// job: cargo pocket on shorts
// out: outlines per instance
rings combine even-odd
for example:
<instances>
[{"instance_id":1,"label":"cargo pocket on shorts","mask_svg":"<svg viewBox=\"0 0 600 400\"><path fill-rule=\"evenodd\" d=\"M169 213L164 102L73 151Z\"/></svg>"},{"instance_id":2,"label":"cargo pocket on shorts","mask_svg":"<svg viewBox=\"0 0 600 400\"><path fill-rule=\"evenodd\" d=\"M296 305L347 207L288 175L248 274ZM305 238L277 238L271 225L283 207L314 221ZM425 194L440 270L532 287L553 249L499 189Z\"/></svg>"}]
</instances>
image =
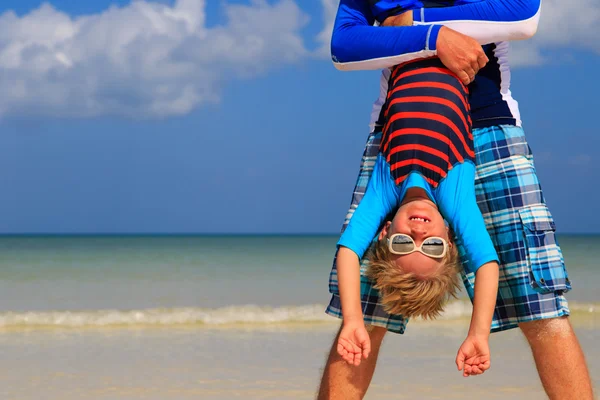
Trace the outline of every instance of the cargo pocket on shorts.
<instances>
[{"instance_id":1,"label":"cargo pocket on shorts","mask_svg":"<svg viewBox=\"0 0 600 400\"><path fill-rule=\"evenodd\" d=\"M519 210L519 214L523 227L526 254L530 269L530 286L539 293L566 292L572 288L566 270L562 253L555 236L555 223L546 205L538 204L537 205L527 206Z\"/></svg>"}]
</instances>

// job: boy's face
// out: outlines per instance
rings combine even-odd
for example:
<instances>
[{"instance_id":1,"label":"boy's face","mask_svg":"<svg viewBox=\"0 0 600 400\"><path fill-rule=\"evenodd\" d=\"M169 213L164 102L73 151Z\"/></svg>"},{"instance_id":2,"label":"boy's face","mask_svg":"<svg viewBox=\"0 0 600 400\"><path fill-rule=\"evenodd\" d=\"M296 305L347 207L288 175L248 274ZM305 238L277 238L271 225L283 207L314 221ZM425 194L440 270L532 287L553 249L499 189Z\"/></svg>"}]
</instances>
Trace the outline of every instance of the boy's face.
<instances>
[{"instance_id":1,"label":"boy's face","mask_svg":"<svg viewBox=\"0 0 600 400\"><path fill-rule=\"evenodd\" d=\"M424 239L434 236L443 238L450 242L446 225L436 206L427 196L424 191L419 190L408 193L391 222L387 222L380 234L379 239L389 238L392 234L401 233L411 236L417 246L421 245ZM413 273L420 278L435 276L443 264L442 259L434 259L417 251L406 255L391 255L396 264L401 267L403 272Z\"/></svg>"}]
</instances>

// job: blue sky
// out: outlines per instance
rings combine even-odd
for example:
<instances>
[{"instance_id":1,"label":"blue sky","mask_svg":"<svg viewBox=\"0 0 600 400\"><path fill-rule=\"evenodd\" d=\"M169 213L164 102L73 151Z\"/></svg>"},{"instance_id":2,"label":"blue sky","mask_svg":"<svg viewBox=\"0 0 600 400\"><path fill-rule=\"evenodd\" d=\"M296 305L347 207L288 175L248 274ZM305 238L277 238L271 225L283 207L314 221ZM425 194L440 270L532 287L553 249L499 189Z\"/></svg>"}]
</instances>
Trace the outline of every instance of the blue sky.
<instances>
[{"instance_id":1,"label":"blue sky","mask_svg":"<svg viewBox=\"0 0 600 400\"><path fill-rule=\"evenodd\" d=\"M337 72L326 55L327 35L335 6L335 0L221 1L184 0L174 1L58 1L8 0L0 3L0 183L4 189L0 198L1 233L337 233L348 206L367 132L371 106L378 93L379 72ZM539 33L532 41L515 46L512 90L521 107L525 128L536 159L537 170L560 232L600 232L600 214L597 210L600 137L597 126L600 59L600 43L589 38L600 21L600 6L592 0L583 1L593 12L579 17L562 2L545 1Z\"/></svg>"}]
</instances>

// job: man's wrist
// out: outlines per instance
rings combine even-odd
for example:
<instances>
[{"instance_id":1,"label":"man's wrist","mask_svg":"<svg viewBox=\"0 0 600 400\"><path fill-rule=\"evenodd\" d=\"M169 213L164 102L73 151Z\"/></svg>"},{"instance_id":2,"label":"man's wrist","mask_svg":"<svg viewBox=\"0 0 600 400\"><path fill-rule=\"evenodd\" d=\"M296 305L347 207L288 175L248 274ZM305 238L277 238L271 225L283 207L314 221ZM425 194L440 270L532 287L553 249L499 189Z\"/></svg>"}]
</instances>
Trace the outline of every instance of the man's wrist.
<instances>
[{"instance_id":1,"label":"man's wrist","mask_svg":"<svg viewBox=\"0 0 600 400\"><path fill-rule=\"evenodd\" d=\"M427 35L426 45L426 49L431 50L437 50L437 44L438 38L442 29L449 29L441 25L431 25Z\"/></svg>"}]
</instances>

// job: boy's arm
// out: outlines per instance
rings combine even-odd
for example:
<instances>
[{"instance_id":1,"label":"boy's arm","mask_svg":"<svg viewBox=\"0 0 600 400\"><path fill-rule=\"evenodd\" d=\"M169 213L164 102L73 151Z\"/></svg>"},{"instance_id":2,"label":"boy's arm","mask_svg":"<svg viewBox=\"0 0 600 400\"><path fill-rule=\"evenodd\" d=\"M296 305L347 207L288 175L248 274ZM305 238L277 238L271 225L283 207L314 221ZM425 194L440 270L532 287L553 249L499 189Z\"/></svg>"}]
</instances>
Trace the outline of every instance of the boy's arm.
<instances>
[{"instance_id":1,"label":"boy's arm","mask_svg":"<svg viewBox=\"0 0 600 400\"><path fill-rule=\"evenodd\" d=\"M341 245L337 254L336 264L338 275L338 283L340 295L340 299L342 304L342 313L344 323L355 320L359 320L362 322L363 318L361 302L360 283L360 263L357 255L350 249Z\"/></svg>"},{"instance_id":2,"label":"boy's arm","mask_svg":"<svg viewBox=\"0 0 600 400\"><path fill-rule=\"evenodd\" d=\"M370 352L370 339L364 324L361 301L360 278L360 266L358 256L351 249L341 246L338 251L336 264L337 265L339 294L342 307L343 325L338 339L337 352L348 364L358 366L363 358L367 359Z\"/></svg>"},{"instance_id":3,"label":"boy's arm","mask_svg":"<svg viewBox=\"0 0 600 400\"><path fill-rule=\"evenodd\" d=\"M489 336L494 311L497 297L499 274L499 267L497 262L493 261L485 264L478 269L476 275L474 292L473 311L469 331L469 335L482 336Z\"/></svg>"},{"instance_id":4,"label":"boy's arm","mask_svg":"<svg viewBox=\"0 0 600 400\"><path fill-rule=\"evenodd\" d=\"M436 56L438 49L438 35L445 36L451 33L447 31L440 31L443 25L449 26L454 30L472 37L483 44L501 41L526 39L533 36L537 28L541 0L484 0L480 2L451 7L413 10L414 26L398 26L378 27L372 26L375 20L365 0L341 0L334 26L331 47L334 64L339 70L360 70L388 68L415 59Z\"/></svg>"},{"instance_id":5,"label":"boy's arm","mask_svg":"<svg viewBox=\"0 0 600 400\"><path fill-rule=\"evenodd\" d=\"M376 159L375 164L364 195L358 206L354 211L349 223L340 238L337 244L340 248L343 246L355 253L357 259L361 259L370 246L374 238L378 232L385 218L389 213L399 202L397 189L391 176L390 167L383 156L379 154Z\"/></svg>"},{"instance_id":6,"label":"boy's arm","mask_svg":"<svg viewBox=\"0 0 600 400\"><path fill-rule=\"evenodd\" d=\"M389 172L389 166L383 157L378 156L363 198L354 212L347 227L338 242L339 247L336 260L339 293L342 309L343 325L338 338L337 350L340 356L349 364L359 366L362 357L367 358L370 351L370 340L364 324L362 311L361 296L360 258L364 255L383 220L396 203L395 188Z\"/></svg>"},{"instance_id":7,"label":"boy's arm","mask_svg":"<svg viewBox=\"0 0 600 400\"><path fill-rule=\"evenodd\" d=\"M495 262L490 262L479 268L476 274L475 287L475 293L473 303L473 311L470 325L467 337L459 349L456 358L456 364L459 371L463 371L463 376L477 375L482 373L489 369L491 364L491 357L489 347L489 341L490 330L497 296L499 273L498 264Z\"/></svg>"},{"instance_id":8,"label":"boy's arm","mask_svg":"<svg viewBox=\"0 0 600 400\"><path fill-rule=\"evenodd\" d=\"M498 264L498 257L486 227L480 210L477 205L474 187L475 167L473 163L467 161L454 167L440 184L438 195L439 206L442 214L448 221L457 237L462 240L470 271L476 273L473 312L468 335L458 352L456 360L457 367L462 370L464 376L481 374L490 367L490 355L488 341L497 296L499 271Z\"/></svg>"},{"instance_id":9,"label":"boy's arm","mask_svg":"<svg viewBox=\"0 0 600 400\"><path fill-rule=\"evenodd\" d=\"M454 233L462 242L466 257L468 261L466 265L467 272L477 272L479 268L490 262L499 262L498 257L493 243L488 232L481 212L477 204L474 185L475 175L475 165L469 161L456 164L449 172L445 179L441 182L437 190L438 205L442 215L448 222Z\"/></svg>"}]
</instances>

